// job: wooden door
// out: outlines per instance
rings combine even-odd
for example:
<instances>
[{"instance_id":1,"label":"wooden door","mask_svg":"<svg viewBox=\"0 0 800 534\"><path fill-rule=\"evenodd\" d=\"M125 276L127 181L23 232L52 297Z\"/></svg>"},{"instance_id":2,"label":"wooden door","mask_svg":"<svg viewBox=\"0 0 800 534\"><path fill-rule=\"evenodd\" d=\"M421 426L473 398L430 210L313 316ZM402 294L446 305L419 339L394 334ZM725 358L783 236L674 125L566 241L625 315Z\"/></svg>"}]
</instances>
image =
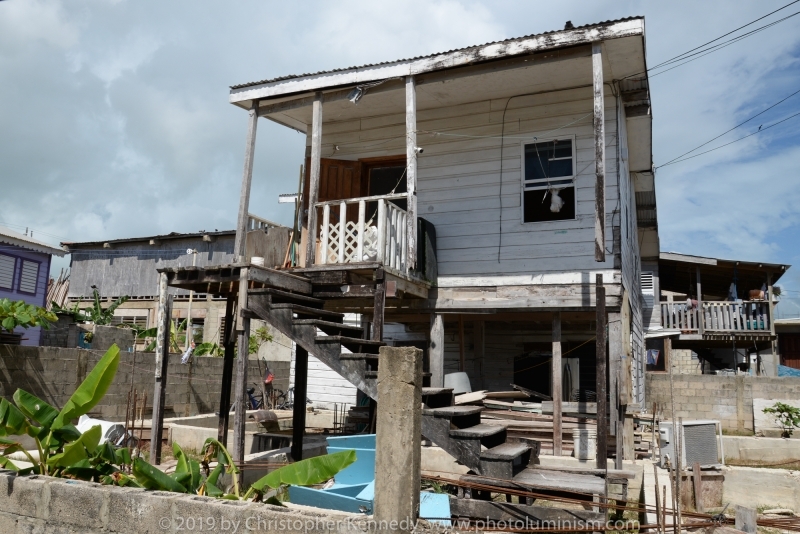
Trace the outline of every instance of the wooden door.
<instances>
[{"instance_id":1,"label":"wooden door","mask_svg":"<svg viewBox=\"0 0 800 534\"><path fill-rule=\"evenodd\" d=\"M367 196L361 180L361 163L357 161L352 161L322 158L320 162L320 179L318 195L318 202ZM310 180L310 158L306 158L306 173L304 187L304 209L308 207L308 195ZM338 209L331 211L332 216L335 211L338 218ZM354 209L357 215L357 204ZM348 213L352 208L352 206L348 208Z\"/></svg>"},{"instance_id":2,"label":"wooden door","mask_svg":"<svg viewBox=\"0 0 800 534\"><path fill-rule=\"evenodd\" d=\"M779 334L779 347L782 365L784 365L796 369L800 369L800 334L794 333L790 333L788 334Z\"/></svg>"}]
</instances>

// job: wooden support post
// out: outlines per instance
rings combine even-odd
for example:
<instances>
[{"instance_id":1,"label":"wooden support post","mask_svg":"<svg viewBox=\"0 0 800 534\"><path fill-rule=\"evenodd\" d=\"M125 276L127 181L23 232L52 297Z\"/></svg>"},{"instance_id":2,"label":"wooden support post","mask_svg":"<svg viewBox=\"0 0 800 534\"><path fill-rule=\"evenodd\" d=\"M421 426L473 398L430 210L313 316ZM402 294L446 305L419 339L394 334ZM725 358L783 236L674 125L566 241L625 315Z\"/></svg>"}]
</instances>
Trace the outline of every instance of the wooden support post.
<instances>
[{"instance_id":1,"label":"wooden support post","mask_svg":"<svg viewBox=\"0 0 800 534\"><path fill-rule=\"evenodd\" d=\"M243 311L247 308L248 296L248 268L241 268L240 275L238 293L237 328L237 342L236 381L234 396L235 401L234 440L232 454L233 460L241 467L245 452L245 435L247 400L246 390L247 386L247 371L249 356L249 337L250 321L249 317L244 317Z\"/></svg>"},{"instance_id":2,"label":"wooden support post","mask_svg":"<svg viewBox=\"0 0 800 534\"><path fill-rule=\"evenodd\" d=\"M307 384L308 378L308 352L297 344L296 345L294 388L293 423L292 436L291 455L294 460L298 461L303 459L303 442L305 429L306 413Z\"/></svg>"},{"instance_id":3,"label":"wooden support post","mask_svg":"<svg viewBox=\"0 0 800 534\"><path fill-rule=\"evenodd\" d=\"M770 373L776 373L777 369L777 364L779 363L775 327L774 322L775 318L774 301L773 293L772 272L767 272L767 285L768 289L767 293L768 305L768 317L770 332L772 338L770 343L771 347L773 367ZM759 374L760 372L760 361L756 361L759 366ZM760 360L760 350L757 358ZM767 373L769 376L770 372Z\"/></svg>"},{"instance_id":4,"label":"wooden support post","mask_svg":"<svg viewBox=\"0 0 800 534\"><path fill-rule=\"evenodd\" d=\"M168 369L172 300L172 296L168 296L167 273L160 273L159 280L158 326L155 353L155 387L153 399L153 413L151 424L150 462L155 465L161 464L161 457L166 388Z\"/></svg>"},{"instance_id":5,"label":"wooden support post","mask_svg":"<svg viewBox=\"0 0 800 534\"><path fill-rule=\"evenodd\" d=\"M661 520L662 514L661 505L661 501L659 489L658 472L658 467L656 463L653 463L655 490L656 521L657 527L657 533L662 534L662 525Z\"/></svg>"},{"instance_id":6,"label":"wooden support post","mask_svg":"<svg viewBox=\"0 0 800 534\"><path fill-rule=\"evenodd\" d=\"M384 316L386 289L385 276L383 268L377 268L374 274L375 279L374 310L372 330L372 340L377 341L382 341L383 337Z\"/></svg>"},{"instance_id":7,"label":"wooden support post","mask_svg":"<svg viewBox=\"0 0 800 534\"><path fill-rule=\"evenodd\" d=\"M416 103L416 89L414 76L407 76L405 80L406 92L406 137L407 169L406 175L407 179L407 211L408 215L406 223L407 269L412 271L416 266L417 220L417 198L416 194L417 168Z\"/></svg>"},{"instance_id":8,"label":"wooden support post","mask_svg":"<svg viewBox=\"0 0 800 534\"><path fill-rule=\"evenodd\" d=\"M228 430L230 407L230 399L233 365L235 357L234 352L234 343L232 337L232 332L234 324L234 311L235 297L231 294L227 297L225 313L225 325L220 342L224 349L224 355L219 408L218 441L227 447Z\"/></svg>"},{"instance_id":9,"label":"wooden support post","mask_svg":"<svg viewBox=\"0 0 800 534\"><path fill-rule=\"evenodd\" d=\"M444 339L444 328L443 315L434 313L431 316L429 351L429 362L431 377L430 387L443 387L444 383L444 350L445 346Z\"/></svg>"},{"instance_id":10,"label":"wooden support post","mask_svg":"<svg viewBox=\"0 0 800 534\"><path fill-rule=\"evenodd\" d=\"M696 266L696 289L697 311L697 328L700 335L704 335L704 312L702 296L701 273L700 266Z\"/></svg>"},{"instance_id":11,"label":"wooden support post","mask_svg":"<svg viewBox=\"0 0 800 534\"><path fill-rule=\"evenodd\" d=\"M477 382L477 386L481 389L486 389L484 386L484 379L483 375L485 354L485 321L482 319L478 319L473 322L473 333L474 355L475 374Z\"/></svg>"},{"instance_id":12,"label":"wooden support post","mask_svg":"<svg viewBox=\"0 0 800 534\"><path fill-rule=\"evenodd\" d=\"M459 371L464 372L465 370L465 347L464 332L463 315L459 314L458 317L458 325L459 347Z\"/></svg>"},{"instance_id":13,"label":"wooden support post","mask_svg":"<svg viewBox=\"0 0 800 534\"><path fill-rule=\"evenodd\" d=\"M306 257L306 267L310 267L315 264L316 234L317 217L315 205L317 203L319 190L322 130L322 92L316 92L312 106L312 126L310 168L310 181L308 195L308 219L307 230Z\"/></svg>"},{"instance_id":14,"label":"wooden support post","mask_svg":"<svg viewBox=\"0 0 800 534\"><path fill-rule=\"evenodd\" d=\"M258 106L258 100L254 100L252 107L249 111L249 117L244 166L240 196L240 200L234 249L234 256L236 262L244 261L246 256L246 240L248 228L249 208L249 202L252 178L253 164L256 135L258 116L257 110Z\"/></svg>"},{"instance_id":15,"label":"wooden support post","mask_svg":"<svg viewBox=\"0 0 800 534\"><path fill-rule=\"evenodd\" d=\"M562 453L562 402L563 398L562 385L562 364L561 333L561 315L559 311L552 314L552 379L551 394L553 401L553 456L560 456Z\"/></svg>"},{"instance_id":16,"label":"wooden support post","mask_svg":"<svg viewBox=\"0 0 800 534\"><path fill-rule=\"evenodd\" d=\"M603 69L602 58L602 42L597 42L592 44L593 88L594 100L593 123L594 133L596 182L595 193L595 262L605 262L605 134Z\"/></svg>"},{"instance_id":17,"label":"wooden support post","mask_svg":"<svg viewBox=\"0 0 800 534\"><path fill-rule=\"evenodd\" d=\"M621 374L623 369L622 360L624 351L622 333L622 312L608 313L608 376L609 406L609 435L615 436L616 451L615 456L615 469L622 469L623 451L623 427L624 411L620 405L620 392L622 379Z\"/></svg>"},{"instance_id":18,"label":"wooden support post","mask_svg":"<svg viewBox=\"0 0 800 534\"><path fill-rule=\"evenodd\" d=\"M596 378L597 412L597 451L596 460L598 469L607 469L607 447L608 429L607 406L607 374L605 293L602 274L597 273L596 278Z\"/></svg>"}]
</instances>

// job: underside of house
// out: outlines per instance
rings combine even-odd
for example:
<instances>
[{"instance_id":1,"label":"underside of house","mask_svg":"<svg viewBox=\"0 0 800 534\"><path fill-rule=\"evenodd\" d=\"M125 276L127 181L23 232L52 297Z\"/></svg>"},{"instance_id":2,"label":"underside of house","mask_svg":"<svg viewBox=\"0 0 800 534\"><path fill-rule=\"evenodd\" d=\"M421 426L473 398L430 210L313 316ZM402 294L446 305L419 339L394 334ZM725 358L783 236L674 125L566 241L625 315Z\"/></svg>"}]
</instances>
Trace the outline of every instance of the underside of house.
<instances>
[{"instance_id":1,"label":"underside of house","mask_svg":"<svg viewBox=\"0 0 800 534\"><path fill-rule=\"evenodd\" d=\"M466 371L473 389L510 389L512 383L554 400L554 454L561 454L561 402L598 400L598 420L608 398L608 434L621 437L623 414L644 400L645 347L640 285L641 259L659 257L651 151L651 117L645 58L644 19L632 18L482 45L430 56L233 86L230 101L250 113L235 262L227 266L161 269L161 314L168 310L167 286L227 297L225 389L236 371L235 396L241 400L247 382L242 364L234 370L233 340L247 340L250 319L265 320L296 343L294 458L301 458L308 355L314 356L375 400L378 350L383 345L412 345L424 350L422 434L479 475L501 480L521 476L531 457L529 445L507 439L505 428L481 423L480 406L454 406L452 388L445 388L445 374ZM307 135L307 152L292 241L283 265L256 265L244 250L257 123L261 116ZM235 422L236 457L242 459L243 413ZM343 323L346 313L359 314L361 327ZM219 413L228 413L224 392Z\"/></svg>"}]
</instances>

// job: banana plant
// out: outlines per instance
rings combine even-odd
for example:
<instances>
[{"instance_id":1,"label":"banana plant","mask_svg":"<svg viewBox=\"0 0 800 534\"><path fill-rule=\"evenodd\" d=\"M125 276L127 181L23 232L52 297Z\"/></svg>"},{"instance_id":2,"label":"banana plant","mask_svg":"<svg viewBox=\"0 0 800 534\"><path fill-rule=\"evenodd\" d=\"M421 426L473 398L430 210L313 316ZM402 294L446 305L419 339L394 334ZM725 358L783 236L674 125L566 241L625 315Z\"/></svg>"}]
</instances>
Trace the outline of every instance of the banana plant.
<instances>
[{"instance_id":1,"label":"banana plant","mask_svg":"<svg viewBox=\"0 0 800 534\"><path fill-rule=\"evenodd\" d=\"M93 288L93 292L91 305L85 308L80 308L81 299L70 309L62 307L53 301L51 301L51 308L53 312L62 313L68 313L72 315L76 322L89 322L98 325L110 325L114 316L114 311L122 304L129 300L130 296L121 296L114 300L107 308L103 308L101 304L101 298L98 290Z\"/></svg>"},{"instance_id":2,"label":"banana plant","mask_svg":"<svg viewBox=\"0 0 800 534\"><path fill-rule=\"evenodd\" d=\"M100 427L94 427L83 434L70 422L92 410L103 397L113 381L119 362L119 348L113 344L72 395L63 408L59 410L34 395L18 388L13 396L13 404L6 399L0 400L0 445L6 445L0 457L0 466L22 473L56 474L84 460L90 465L98 449L100 438ZM39 457L35 459L14 437L27 435L34 439ZM16 452L23 452L31 467L22 467L8 456Z\"/></svg>"}]
</instances>

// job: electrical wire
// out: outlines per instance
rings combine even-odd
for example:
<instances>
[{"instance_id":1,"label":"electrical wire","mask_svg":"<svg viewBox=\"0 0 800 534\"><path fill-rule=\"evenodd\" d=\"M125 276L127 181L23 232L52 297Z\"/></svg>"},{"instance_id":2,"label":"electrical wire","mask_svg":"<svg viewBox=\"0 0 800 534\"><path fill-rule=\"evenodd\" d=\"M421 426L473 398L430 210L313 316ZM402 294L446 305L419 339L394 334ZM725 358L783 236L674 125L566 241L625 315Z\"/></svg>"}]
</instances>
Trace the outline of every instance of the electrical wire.
<instances>
[{"instance_id":1,"label":"electrical wire","mask_svg":"<svg viewBox=\"0 0 800 534\"><path fill-rule=\"evenodd\" d=\"M755 118L765 113L792 97L800 93L800 88L798 90L756 114L752 116L728 130L691 150L680 155L660 166L664 166L682 158L687 155L705 146L745 124Z\"/></svg>"},{"instance_id":2,"label":"electrical wire","mask_svg":"<svg viewBox=\"0 0 800 534\"><path fill-rule=\"evenodd\" d=\"M681 159L675 160L669 163L660 166L659 168L678 163L709 153L724 147L765 131L771 128L789 120L795 117L800 116L800 112L798 112L777 122L744 136L737 139L714 148L688 157Z\"/></svg>"}]
</instances>

